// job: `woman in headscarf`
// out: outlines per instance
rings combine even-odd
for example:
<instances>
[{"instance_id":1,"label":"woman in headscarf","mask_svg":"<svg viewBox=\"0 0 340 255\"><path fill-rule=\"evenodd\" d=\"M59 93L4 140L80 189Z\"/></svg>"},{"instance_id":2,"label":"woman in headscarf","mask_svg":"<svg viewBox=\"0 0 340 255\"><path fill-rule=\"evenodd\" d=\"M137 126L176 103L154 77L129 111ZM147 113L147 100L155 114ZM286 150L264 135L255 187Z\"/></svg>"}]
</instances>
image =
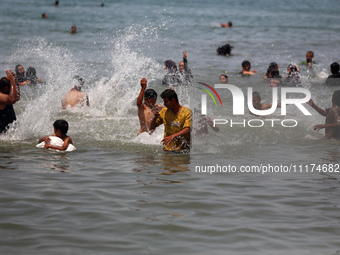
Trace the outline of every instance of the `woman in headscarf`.
<instances>
[{"instance_id":1,"label":"woman in headscarf","mask_svg":"<svg viewBox=\"0 0 340 255\"><path fill-rule=\"evenodd\" d=\"M162 83L162 85L165 85L171 87L181 85L181 78L180 74L177 69L177 66L175 62L171 60L166 60L164 63L164 67L167 72L164 77Z\"/></svg>"},{"instance_id":2,"label":"woman in headscarf","mask_svg":"<svg viewBox=\"0 0 340 255\"><path fill-rule=\"evenodd\" d=\"M31 67L29 67L26 72L26 77L28 81L29 79L30 83L30 84L35 85L38 83L41 83L41 80L36 76L36 72L35 68Z\"/></svg>"},{"instance_id":3,"label":"woman in headscarf","mask_svg":"<svg viewBox=\"0 0 340 255\"><path fill-rule=\"evenodd\" d=\"M16 75L19 83L21 85L29 84L30 83L25 81L27 81L25 74L25 72L23 66L19 64L15 68Z\"/></svg>"}]
</instances>

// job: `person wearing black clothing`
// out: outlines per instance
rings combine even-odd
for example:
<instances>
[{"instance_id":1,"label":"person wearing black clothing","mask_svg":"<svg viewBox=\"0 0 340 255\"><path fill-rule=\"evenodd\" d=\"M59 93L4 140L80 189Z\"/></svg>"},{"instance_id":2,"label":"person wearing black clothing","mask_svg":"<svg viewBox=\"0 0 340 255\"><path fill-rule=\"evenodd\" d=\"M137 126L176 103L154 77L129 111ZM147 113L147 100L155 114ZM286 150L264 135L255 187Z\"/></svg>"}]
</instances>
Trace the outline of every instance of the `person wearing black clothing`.
<instances>
[{"instance_id":1,"label":"person wearing black clothing","mask_svg":"<svg viewBox=\"0 0 340 255\"><path fill-rule=\"evenodd\" d=\"M7 76L0 79L0 133L6 132L8 128L8 125L12 123L16 120L16 116L14 111L13 104L19 100L20 98L20 93L19 86L17 81L16 76L13 71L7 70L6 71Z\"/></svg>"}]
</instances>

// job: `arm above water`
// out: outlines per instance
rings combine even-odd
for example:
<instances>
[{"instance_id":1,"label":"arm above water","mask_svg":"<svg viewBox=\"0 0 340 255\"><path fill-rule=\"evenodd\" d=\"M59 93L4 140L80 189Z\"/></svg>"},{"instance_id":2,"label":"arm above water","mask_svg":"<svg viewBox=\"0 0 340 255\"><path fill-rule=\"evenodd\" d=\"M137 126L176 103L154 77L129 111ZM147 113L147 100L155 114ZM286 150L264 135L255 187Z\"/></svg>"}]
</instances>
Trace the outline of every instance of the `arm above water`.
<instances>
[{"instance_id":1,"label":"arm above water","mask_svg":"<svg viewBox=\"0 0 340 255\"><path fill-rule=\"evenodd\" d=\"M61 146L51 145L50 142L46 143L45 141L45 145L44 148L49 149L53 149L63 151L67 150L67 149L69 145L69 144L73 144L72 139L69 137L67 137L64 141L63 145Z\"/></svg>"}]
</instances>

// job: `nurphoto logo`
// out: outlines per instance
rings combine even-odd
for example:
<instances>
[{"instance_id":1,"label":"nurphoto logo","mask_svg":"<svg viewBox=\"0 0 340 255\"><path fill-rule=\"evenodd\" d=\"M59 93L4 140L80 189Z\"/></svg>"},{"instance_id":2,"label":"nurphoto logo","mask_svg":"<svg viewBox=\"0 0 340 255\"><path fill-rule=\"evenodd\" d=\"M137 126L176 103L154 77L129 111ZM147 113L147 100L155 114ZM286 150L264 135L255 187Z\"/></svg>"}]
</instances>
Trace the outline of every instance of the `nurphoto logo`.
<instances>
[{"instance_id":1,"label":"nurphoto logo","mask_svg":"<svg viewBox=\"0 0 340 255\"><path fill-rule=\"evenodd\" d=\"M214 87L204 83L198 82L200 84L206 87L207 89L198 87L197 88L202 90L207 93L201 95L201 115L207 115L207 94L211 97L217 107L217 103L213 94L208 89L212 91L217 97L220 103L221 107L223 106L221 98L216 89L227 89L231 92L233 100L233 115L245 115L245 97L243 91L235 85L229 84L215 84ZM281 116L287 116L287 105L294 105L305 115L312 115L304 106L303 103L307 103L311 99L311 95L310 91L304 88L290 87L283 87L280 89L281 99ZM271 108L263 110L255 109L253 102L253 87L247 87L247 105L250 112L255 115L260 116L268 116L276 111L278 103L278 87L272 87L272 104ZM277 119L266 119L264 120L256 119L246 121L249 127L262 127L267 121L267 123L271 122L271 126L274 127L274 123L281 120ZM241 125L246 126L246 122L245 118L242 122L229 121L225 119L213 119L214 127L218 124L225 124L230 123L230 126ZM297 125L297 121L293 119L285 119L280 122L283 127L294 127ZM292 93L301 94L301 96L297 98L287 98L287 95ZM287 125L291 122L295 124Z\"/></svg>"}]
</instances>

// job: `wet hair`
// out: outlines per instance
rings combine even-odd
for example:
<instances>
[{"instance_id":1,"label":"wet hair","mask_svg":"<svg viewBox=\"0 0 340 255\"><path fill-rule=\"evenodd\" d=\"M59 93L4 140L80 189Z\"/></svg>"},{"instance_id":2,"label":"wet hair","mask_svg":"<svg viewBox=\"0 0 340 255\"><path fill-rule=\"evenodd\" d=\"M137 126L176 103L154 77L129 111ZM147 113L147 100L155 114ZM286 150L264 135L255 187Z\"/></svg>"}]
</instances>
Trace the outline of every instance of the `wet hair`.
<instances>
[{"instance_id":1,"label":"wet hair","mask_svg":"<svg viewBox=\"0 0 340 255\"><path fill-rule=\"evenodd\" d=\"M340 90L336 90L333 94L333 99L334 101L337 106L340 106Z\"/></svg>"},{"instance_id":2,"label":"wet hair","mask_svg":"<svg viewBox=\"0 0 340 255\"><path fill-rule=\"evenodd\" d=\"M4 77L3 76L0 80L0 91L3 93L5 93L1 91L5 91L3 90L7 87L11 88L10 87L10 82ZM9 92L8 93L9 95Z\"/></svg>"},{"instance_id":3,"label":"wet hair","mask_svg":"<svg viewBox=\"0 0 340 255\"><path fill-rule=\"evenodd\" d=\"M146 90L145 90L144 94L144 98L148 99L153 98L157 98L157 92L153 89L148 89Z\"/></svg>"},{"instance_id":4,"label":"wet hair","mask_svg":"<svg viewBox=\"0 0 340 255\"><path fill-rule=\"evenodd\" d=\"M232 26L232 22L230 20L228 23L230 27Z\"/></svg>"},{"instance_id":5,"label":"wet hair","mask_svg":"<svg viewBox=\"0 0 340 255\"><path fill-rule=\"evenodd\" d=\"M36 69L33 67L29 67L26 72L26 79L31 81L31 85L32 84L34 85L38 83L36 75Z\"/></svg>"},{"instance_id":6,"label":"wet hair","mask_svg":"<svg viewBox=\"0 0 340 255\"><path fill-rule=\"evenodd\" d=\"M36 69L33 67L29 67L26 72L26 75L28 79L35 78L36 76Z\"/></svg>"},{"instance_id":7,"label":"wet hair","mask_svg":"<svg viewBox=\"0 0 340 255\"><path fill-rule=\"evenodd\" d=\"M277 63L275 62L271 62L269 65L268 70L267 68L266 76L269 76L269 74L273 74L272 75L273 78L275 73L275 75L279 75L279 71L277 71L275 70L277 65Z\"/></svg>"},{"instance_id":8,"label":"wet hair","mask_svg":"<svg viewBox=\"0 0 340 255\"><path fill-rule=\"evenodd\" d=\"M217 52L220 55L230 55L231 51L231 49L234 47L229 44L224 44L226 45L220 46L218 47Z\"/></svg>"},{"instance_id":9,"label":"wet hair","mask_svg":"<svg viewBox=\"0 0 340 255\"><path fill-rule=\"evenodd\" d=\"M53 124L53 125L56 130L60 130L61 133L65 135L67 134L68 130L68 122L62 119L58 119L60 120L56 120Z\"/></svg>"},{"instance_id":10,"label":"wet hair","mask_svg":"<svg viewBox=\"0 0 340 255\"><path fill-rule=\"evenodd\" d=\"M275 70L272 70L270 74L271 74L271 78L281 78L279 74L279 71L274 69Z\"/></svg>"},{"instance_id":11,"label":"wet hair","mask_svg":"<svg viewBox=\"0 0 340 255\"><path fill-rule=\"evenodd\" d=\"M219 77L224 76L227 80L228 82L228 76L226 74L222 74L218 77L221 78Z\"/></svg>"},{"instance_id":12,"label":"wet hair","mask_svg":"<svg viewBox=\"0 0 340 255\"><path fill-rule=\"evenodd\" d=\"M256 91L252 93L253 99L255 97L261 99L261 97L259 93L260 92L256 92Z\"/></svg>"},{"instance_id":13,"label":"wet hair","mask_svg":"<svg viewBox=\"0 0 340 255\"><path fill-rule=\"evenodd\" d=\"M308 51L307 54L311 54L312 56L313 58L314 56L314 52L312 51Z\"/></svg>"},{"instance_id":14,"label":"wet hair","mask_svg":"<svg viewBox=\"0 0 340 255\"><path fill-rule=\"evenodd\" d=\"M161 96L162 99L166 98L170 100L170 101L174 98L177 103L179 102L178 99L177 93L173 90L169 89L167 89L163 91L160 96Z\"/></svg>"},{"instance_id":15,"label":"wet hair","mask_svg":"<svg viewBox=\"0 0 340 255\"><path fill-rule=\"evenodd\" d=\"M248 65L251 66L251 64L248 60L244 60L241 65L242 65L242 68L244 68Z\"/></svg>"},{"instance_id":16,"label":"wet hair","mask_svg":"<svg viewBox=\"0 0 340 255\"><path fill-rule=\"evenodd\" d=\"M167 69L171 71L177 71L177 66L175 62L171 60L166 60L164 63L164 64L166 68Z\"/></svg>"},{"instance_id":17,"label":"wet hair","mask_svg":"<svg viewBox=\"0 0 340 255\"><path fill-rule=\"evenodd\" d=\"M333 62L330 66L331 72L334 73L338 73L340 69L339 63L335 62Z\"/></svg>"},{"instance_id":18,"label":"wet hair","mask_svg":"<svg viewBox=\"0 0 340 255\"><path fill-rule=\"evenodd\" d=\"M85 82L80 76L77 75L72 78L75 79L79 82L79 83L82 87L83 86Z\"/></svg>"}]
</instances>

